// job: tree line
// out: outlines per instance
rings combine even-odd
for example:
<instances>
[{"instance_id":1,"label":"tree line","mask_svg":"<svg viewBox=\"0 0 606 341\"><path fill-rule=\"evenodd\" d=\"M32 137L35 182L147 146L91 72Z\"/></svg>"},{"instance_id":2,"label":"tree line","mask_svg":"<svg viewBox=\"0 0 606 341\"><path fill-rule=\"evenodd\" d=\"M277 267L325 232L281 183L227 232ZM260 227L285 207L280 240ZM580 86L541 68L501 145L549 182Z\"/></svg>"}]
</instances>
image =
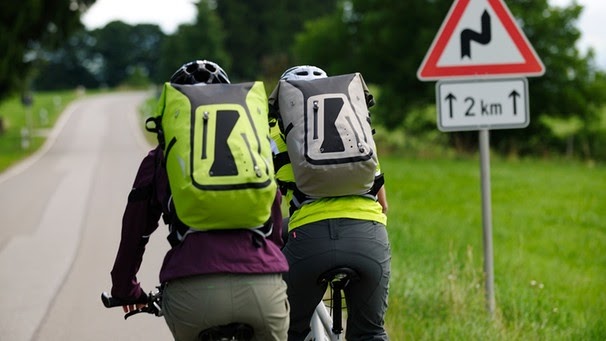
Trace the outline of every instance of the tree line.
<instances>
[{"instance_id":1,"label":"tree line","mask_svg":"<svg viewBox=\"0 0 606 341\"><path fill-rule=\"evenodd\" d=\"M452 4L452 0L342 0L276 1L200 0L196 3L197 15L193 23L179 26L175 33L166 35L156 24L129 25L118 20L96 30L76 30L60 45L40 46L28 84L32 89L45 90L74 87L80 85L91 88L163 83L185 61L201 58L214 60L225 68L233 81L261 79L271 88L285 68L297 64L313 64L321 67L331 74L361 72L376 94L378 105L373 110L373 122L391 130L401 129L405 134L420 135L435 128L435 113L426 109L435 103L435 84L420 82L416 77L416 71ZM603 110L606 99L606 77L604 71L597 69L592 51L584 54L575 46L581 35L576 25L583 7L575 3L565 7L551 7L546 0L507 0L507 5L548 70L543 77L529 79L531 124L528 128L492 132L492 147L504 153L531 154L568 151L572 147L588 158L606 158L606 136ZM448 133L449 143L463 150L475 149L477 141L474 132Z\"/></svg>"}]
</instances>

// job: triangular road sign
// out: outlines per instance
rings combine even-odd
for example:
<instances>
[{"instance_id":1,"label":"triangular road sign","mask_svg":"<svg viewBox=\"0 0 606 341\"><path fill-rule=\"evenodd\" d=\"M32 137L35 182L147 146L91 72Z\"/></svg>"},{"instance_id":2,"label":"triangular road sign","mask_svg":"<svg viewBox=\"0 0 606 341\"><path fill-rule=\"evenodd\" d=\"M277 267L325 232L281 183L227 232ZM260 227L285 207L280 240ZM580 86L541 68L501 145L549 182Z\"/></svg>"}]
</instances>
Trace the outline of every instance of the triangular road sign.
<instances>
[{"instance_id":1,"label":"triangular road sign","mask_svg":"<svg viewBox=\"0 0 606 341\"><path fill-rule=\"evenodd\" d=\"M455 0L450 10L419 69L417 75L420 80L435 80L447 78L464 78L502 76L541 76L545 71L544 66L524 34L516 23L511 13L502 0Z\"/></svg>"}]
</instances>

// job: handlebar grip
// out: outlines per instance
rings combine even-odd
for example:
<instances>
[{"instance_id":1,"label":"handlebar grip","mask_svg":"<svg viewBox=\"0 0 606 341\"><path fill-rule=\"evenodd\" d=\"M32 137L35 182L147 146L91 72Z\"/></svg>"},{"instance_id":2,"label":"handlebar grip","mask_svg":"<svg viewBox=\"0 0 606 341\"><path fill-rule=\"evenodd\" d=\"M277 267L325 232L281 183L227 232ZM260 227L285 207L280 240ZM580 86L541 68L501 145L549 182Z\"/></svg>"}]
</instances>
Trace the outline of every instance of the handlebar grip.
<instances>
[{"instance_id":1,"label":"handlebar grip","mask_svg":"<svg viewBox=\"0 0 606 341\"><path fill-rule=\"evenodd\" d=\"M144 304L148 303L148 299L147 295L141 295L139 299L132 301L128 300L124 300L112 297L106 292L101 293L101 299L103 303L106 308L109 308L139 303Z\"/></svg>"},{"instance_id":2,"label":"handlebar grip","mask_svg":"<svg viewBox=\"0 0 606 341\"><path fill-rule=\"evenodd\" d=\"M103 303L106 308L109 308L126 305L124 304L123 304L122 300L111 297L108 293L104 292L101 295L101 299Z\"/></svg>"}]
</instances>

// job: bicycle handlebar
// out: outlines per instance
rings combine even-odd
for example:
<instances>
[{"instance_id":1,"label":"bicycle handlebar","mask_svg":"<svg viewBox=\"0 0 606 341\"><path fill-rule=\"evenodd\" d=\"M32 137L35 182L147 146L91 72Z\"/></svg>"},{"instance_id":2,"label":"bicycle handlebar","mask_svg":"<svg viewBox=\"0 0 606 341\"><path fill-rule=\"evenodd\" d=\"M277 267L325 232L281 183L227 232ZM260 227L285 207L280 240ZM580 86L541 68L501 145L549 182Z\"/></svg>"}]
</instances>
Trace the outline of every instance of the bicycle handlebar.
<instances>
[{"instance_id":1,"label":"bicycle handlebar","mask_svg":"<svg viewBox=\"0 0 606 341\"><path fill-rule=\"evenodd\" d=\"M101 295L101 299L103 303L106 308L110 308L127 305L138 304L146 304L148 303L148 299L147 295L142 295L140 299L134 301L118 299L119 298L111 297L107 292L103 292Z\"/></svg>"},{"instance_id":2,"label":"bicycle handlebar","mask_svg":"<svg viewBox=\"0 0 606 341\"><path fill-rule=\"evenodd\" d=\"M110 308L128 305L145 304L145 306L131 311L125 314L124 317L125 321L129 317L139 313L145 313L152 314L156 316L161 316L163 315L161 307L162 292L158 286L159 290L155 292L151 292L146 295L141 295L140 299L134 300L124 300L112 297L106 292L101 293L101 299L103 304L106 308Z\"/></svg>"},{"instance_id":3,"label":"bicycle handlebar","mask_svg":"<svg viewBox=\"0 0 606 341\"><path fill-rule=\"evenodd\" d=\"M159 286L157 291L145 295L141 295L139 299L132 301L123 300L112 297L106 292L101 293L101 300L106 308L110 308L127 305L142 304L147 304L143 307L129 312L124 315L125 320L130 316L141 313L147 313L162 317L163 313L161 308L162 292L163 287ZM225 325L217 326L206 329L201 332L199 336L199 340L251 340L253 333L253 329L250 325L243 323L235 322Z\"/></svg>"}]
</instances>

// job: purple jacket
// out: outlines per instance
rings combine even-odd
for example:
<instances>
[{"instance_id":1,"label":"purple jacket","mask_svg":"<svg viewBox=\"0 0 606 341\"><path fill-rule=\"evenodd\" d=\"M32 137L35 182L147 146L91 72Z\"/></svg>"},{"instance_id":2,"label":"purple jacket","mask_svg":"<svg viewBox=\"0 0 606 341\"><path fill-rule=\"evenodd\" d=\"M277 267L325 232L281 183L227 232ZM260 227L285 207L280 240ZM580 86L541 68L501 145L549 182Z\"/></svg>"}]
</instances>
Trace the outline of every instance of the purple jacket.
<instances>
[{"instance_id":1,"label":"purple jacket","mask_svg":"<svg viewBox=\"0 0 606 341\"><path fill-rule=\"evenodd\" d=\"M260 246L255 246L253 242L253 233L245 230L227 230L190 233L182 243L170 249L165 256L159 277L160 284L173 279L195 275L218 273L282 273L288 271L288 264L281 251L283 244L281 237L282 225L282 217L280 207L281 197L277 191L272 210L272 217L274 225L272 235L261 241ZM164 167L157 167L163 159L162 149L156 148L145 157L140 166L123 216L121 238L120 244L111 274L112 280L112 296L123 299L136 299L141 295L142 290L136 276L141 264L148 238L157 228L160 217L168 212L168 180Z\"/></svg>"}]
</instances>

